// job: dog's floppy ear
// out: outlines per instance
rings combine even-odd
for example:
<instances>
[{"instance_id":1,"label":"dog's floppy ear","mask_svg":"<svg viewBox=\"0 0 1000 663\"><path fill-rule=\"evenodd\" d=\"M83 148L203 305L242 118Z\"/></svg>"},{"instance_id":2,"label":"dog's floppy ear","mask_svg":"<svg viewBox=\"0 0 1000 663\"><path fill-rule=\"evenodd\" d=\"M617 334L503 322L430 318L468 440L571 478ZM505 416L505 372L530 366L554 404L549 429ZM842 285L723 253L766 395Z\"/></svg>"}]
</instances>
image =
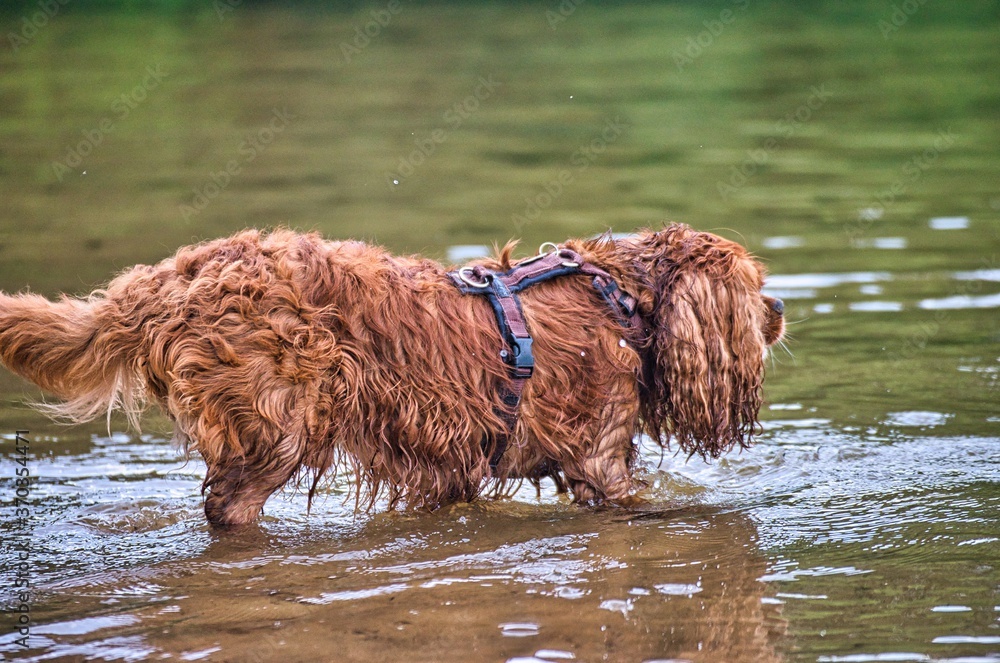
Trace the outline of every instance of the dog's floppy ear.
<instances>
[{"instance_id":1,"label":"dog's floppy ear","mask_svg":"<svg viewBox=\"0 0 1000 663\"><path fill-rule=\"evenodd\" d=\"M752 264L741 257L713 251L713 257L722 260L704 259L674 261L655 276L657 299L652 316L653 327L645 374L644 420L651 436L660 439L667 434L685 452L715 458L737 445L749 448L758 425L765 344L762 331L762 307L756 305L760 276Z\"/></svg>"}]
</instances>

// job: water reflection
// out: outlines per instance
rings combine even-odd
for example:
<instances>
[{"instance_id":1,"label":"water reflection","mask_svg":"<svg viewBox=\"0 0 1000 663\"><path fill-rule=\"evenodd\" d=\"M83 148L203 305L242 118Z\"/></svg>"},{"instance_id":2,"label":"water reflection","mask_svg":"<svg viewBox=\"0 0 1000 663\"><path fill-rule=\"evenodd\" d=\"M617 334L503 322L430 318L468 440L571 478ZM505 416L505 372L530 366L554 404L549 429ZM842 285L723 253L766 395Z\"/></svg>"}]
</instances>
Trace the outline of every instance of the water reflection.
<instances>
[{"instance_id":1,"label":"water reflection","mask_svg":"<svg viewBox=\"0 0 1000 663\"><path fill-rule=\"evenodd\" d=\"M955 217L936 217L929 220L928 224L931 229L936 230L963 230L968 228L970 224L969 218L964 216L957 216Z\"/></svg>"},{"instance_id":2,"label":"water reflection","mask_svg":"<svg viewBox=\"0 0 1000 663\"><path fill-rule=\"evenodd\" d=\"M929 615L947 613L971 629L993 605L982 575L993 573L987 561L1000 543L995 527L1000 505L988 482L1000 480L1000 464L987 439L914 439L902 433L946 427L950 413L914 410L890 412L882 429L844 435L794 401L771 407L790 419L768 421L767 442L750 452L709 464L662 454L648 447L641 460L654 510L644 514L586 510L563 503L547 485L538 500L529 489L512 501L453 507L433 514L353 515L335 486L306 516L304 495L276 500L259 526L235 533L211 532L199 518L198 482L188 479L190 495L133 509L118 489L156 492L156 474L90 480L98 505L77 496L58 506L59 521L36 530L41 574L36 609L45 616L27 660L59 656L135 660L168 654L189 659L224 651L228 660L306 660L330 656L332 633L346 660L385 660L386 656L432 660L474 659L483 655L553 660L539 653L561 652L586 661L619 656L635 660L782 660L789 615L794 616L800 643L812 624L829 632L852 629L847 615L832 622L826 605L854 604L869 611L892 610L881 594L897 591ZM142 445L122 438L99 440L73 464L81 466L70 483L115 467L114 449L135 456L132 463L158 465L170 444L153 438ZM905 593L929 568L926 562L953 549L969 551L955 560L968 574L936 587L928 600ZM914 623L934 631L927 639L953 637L939 625L921 618ZM55 499L57 483L42 482L46 501ZM14 653L11 637L0 638L0 653ZM932 607L964 605L969 611L932 611ZM892 588L860 595L857 586Z\"/></svg>"},{"instance_id":3,"label":"water reflection","mask_svg":"<svg viewBox=\"0 0 1000 663\"><path fill-rule=\"evenodd\" d=\"M761 243L764 248L775 250L791 249L801 247L805 245L805 239L797 236L776 236L774 237L767 237L763 239Z\"/></svg>"},{"instance_id":4,"label":"water reflection","mask_svg":"<svg viewBox=\"0 0 1000 663\"><path fill-rule=\"evenodd\" d=\"M938 310L972 309L981 308L995 308L1000 307L1000 293L976 296L970 295L954 295L942 298L933 298L921 300L918 305L921 309Z\"/></svg>"},{"instance_id":5,"label":"water reflection","mask_svg":"<svg viewBox=\"0 0 1000 663\"><path fill-rule=\"evenodd\" d=\"M795 293L810 293L799 296L815 297L818 290L837 287L846 284L868 284L893 280L889 272L854 272L850 273L777 274L768 276L766 283L767 292L785 292L790 294L791 298L795 298Z\"/></svg>"},{"instance_id":6,"label":"water reflection","mask_svg":"<svg viewBox=\"0 0 1000 663\"><path fill-rule=\"evenodd\" d=\"M956 272L944 277L937 277L941 289L959 290L960 294L906 301L884 300L850 301L856 294L875 296L890 294L897 297L907 295L913 285L887 272L817 273L771 275L766 280L765 291L770 295L786 300L804 300L835 297L846 301L848 310L860 312L899 312L913 308L928 310L950 310L992 308L1000 307L1000 293L981 294L968 294L962 291L979 291L988 283L1000 280L996 269L981 269L976 271ZM813 310L822 313L832 312L831 303L813 305ZM843 285L859 284L854 293L844 290ZM824 291L835 291L837 294L828 294ZM949 283L949 279L958 283Z\"/></svg>"},{"instance_id":7,"label":"water reflection","mask_svg":"<svg viewBox=\"0 0 1000 663\"><path fill-rule=\"evenodd\" d=\"M898 312L903 310L903 304L899 302L883 301L869 301L867 302L853 302L848 305L849 310L853 311L868 312Z\"/></svg>"},{"instance_id":8,"label":"water reflection","mask_svg":"<svg viewBox=\"0 0 1000 663\"><path fill-rule=\"evenodd\" d=\"M952 415L946 413L919 411L892 412L886 418L885 423L890 426L904 426L931 427L944 425Z\"/></svg>"},{"instance_id":9,"label":"water reflection","mask_svg":"<svg viewBox=\"0 0 1000 663\"><path fill-rule=\"evenodd\" d=\"M333 633L339 660L475 660L489 651L488 659L573 657L577 660L625 659L738 660L780 660L775 645L786 626L775 603L766 601L766 562L758 550L754 523L744 515L682 510L630 518L616 512L590 512L573 507L547 508L540 514L515 507L458 507L428 516L375 517L358 535L337 541L338 553L329 553L330 542L318 542L274 554L242 552L243 545L219 538L202 556L146 567L144 590L126 593L107 588L101 572L75 582L78 599L86 610L102 613L113 596L113 612L87 620L83 630L78 619L55 623L34 651L108 658L113 650L128 658L169 654L185 658L211 650L222 637L230 660L302 660L329 655Z\"/></svg>"},{"instance_id":10,"label":"water reflection","mask_svg":"<svg viewBox=\"0 0 1000 663\"><path fill-rule=\"evenodd\" d=\"M904 237L875 237L868 239L856 239L853 243L854 248L870 248L886 250L899 250L906 249L909 245L909 240Z\"/></svg>"}]
</instances>

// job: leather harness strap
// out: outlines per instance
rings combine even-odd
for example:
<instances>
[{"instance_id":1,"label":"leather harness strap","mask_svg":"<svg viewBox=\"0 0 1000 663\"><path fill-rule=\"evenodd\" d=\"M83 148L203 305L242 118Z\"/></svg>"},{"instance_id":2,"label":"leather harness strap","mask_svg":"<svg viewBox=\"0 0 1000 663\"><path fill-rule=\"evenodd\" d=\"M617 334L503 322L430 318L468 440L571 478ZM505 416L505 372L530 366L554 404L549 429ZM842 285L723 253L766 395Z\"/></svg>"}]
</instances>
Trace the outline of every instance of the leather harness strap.
<instances>
[{"instance_id":1,"label":"leather harness strap","mask_svg":"<svg viewBox=\"0 0 1000 663\"><path fill-rule=\"evenodd\" d=\"M491 469L495 470L500 459L506 449L508 439L516 427L518 405L526 382L533 375L534 361L532 342L517 293L537 283L563 275L584 274L592 277L592 285L612 309L623 325L637 334L642 333L643 325L636 298L622 290L608 272L587 262L575 251L546 242L538 255L521 261L506 272L496 272L480 266L465 267L447 274L463 293L486 296L492 306L506 347L500 351L501 358L508 365L511 379L510 385L502 395L504 406L498 413L507 425L507 432L497 440L490 462ZM543 252L548 245L554 249L549 252Z\"/></svg>"}]
</instances>

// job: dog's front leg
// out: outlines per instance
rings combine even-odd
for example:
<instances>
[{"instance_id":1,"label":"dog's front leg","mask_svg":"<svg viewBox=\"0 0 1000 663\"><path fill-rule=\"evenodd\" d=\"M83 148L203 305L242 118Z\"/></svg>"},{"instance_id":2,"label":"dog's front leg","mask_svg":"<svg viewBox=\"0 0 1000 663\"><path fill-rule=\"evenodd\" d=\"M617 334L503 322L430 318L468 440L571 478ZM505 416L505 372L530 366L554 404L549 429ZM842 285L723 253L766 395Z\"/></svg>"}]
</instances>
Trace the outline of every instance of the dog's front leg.
<instances>
[{"instance_id":1,"label":"dog's front leg","mask_svg":"<svg viewBox=\"0 0 1000 663\"><path fill-rule=\"evenodd\" d=\"M298 446L293 439L285 438L273 445L264 445L262 452L249 455L230 454L209 465L203 489L205 493L205 512L210 524L217 526L237 526L252 523L259 515L267 499L288 482L299 468Z\"/></svg>"},{"instance_id":2,"label":"dog's front leg","mask_svg":"<svg viewBox=\"0 0 1000 663\"><path fill-rule=\"evenodd\" d=\"M638 418L636 406L626 403L609 403L602 410L601 414L591 421L582 437L582 444L574 449L572 457L562 459L561 465L576 503L590 504L609 501L624 505L632 504L635 500L632 494L633 482L630 469L636 453L634 440L637 429Z\"/></svg>"}]
</instances>

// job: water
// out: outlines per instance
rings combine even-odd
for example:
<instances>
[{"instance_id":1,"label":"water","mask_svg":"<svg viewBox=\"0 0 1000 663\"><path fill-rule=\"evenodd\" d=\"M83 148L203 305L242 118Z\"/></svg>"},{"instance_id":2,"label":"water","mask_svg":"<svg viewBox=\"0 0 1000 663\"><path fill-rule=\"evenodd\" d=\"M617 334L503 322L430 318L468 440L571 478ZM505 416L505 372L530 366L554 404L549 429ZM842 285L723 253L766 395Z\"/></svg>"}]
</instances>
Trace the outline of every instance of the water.
<instances>
[{"instance_id":1,"label":"water","mask_svg":"<svg viewBox=\"0 0 1000 663\"><path fill-rule=\"evenodd\" d=\"M737 2L715 6L581 4L566 16L529 5L368 6L349 11L275 9L232 3L194 13L95 15L64 8L15 49L0 49L0 289L84 293L130 263L157 261L182 244L252 225L284 224L459 261L517 235L529 250L545 241L677 220L741 240L769 264L768 292L785 299L790 351L776 350L766 383L765 430L756 448L708 465L646 448L640 464L655 511L645 515L572 507L548 485L502 502L455 506L432 513L355 513L345 477L333 477L307 514L305 492L291 488L270 501L259 527L233 534L208 529L201 511L203 464L171 447L168 422L151 412L140 435L119 420L66 429L49 423L24 405L39 393L6 373L0 374L3 499L14 502L20 445L34 484L24 522L10 506L0 515L5 613L0 655L29 660L110 660L859 661L999 661L1000 657L1000 227L997 12L995 5L920 5L894 30L892 3L772 5ZM31 581L29 648L17 644L18 577ZM30 6L7 13L1 31L20 35ZM366 43L355 33L380 17Z\"/></svg>"}]
</instances>

